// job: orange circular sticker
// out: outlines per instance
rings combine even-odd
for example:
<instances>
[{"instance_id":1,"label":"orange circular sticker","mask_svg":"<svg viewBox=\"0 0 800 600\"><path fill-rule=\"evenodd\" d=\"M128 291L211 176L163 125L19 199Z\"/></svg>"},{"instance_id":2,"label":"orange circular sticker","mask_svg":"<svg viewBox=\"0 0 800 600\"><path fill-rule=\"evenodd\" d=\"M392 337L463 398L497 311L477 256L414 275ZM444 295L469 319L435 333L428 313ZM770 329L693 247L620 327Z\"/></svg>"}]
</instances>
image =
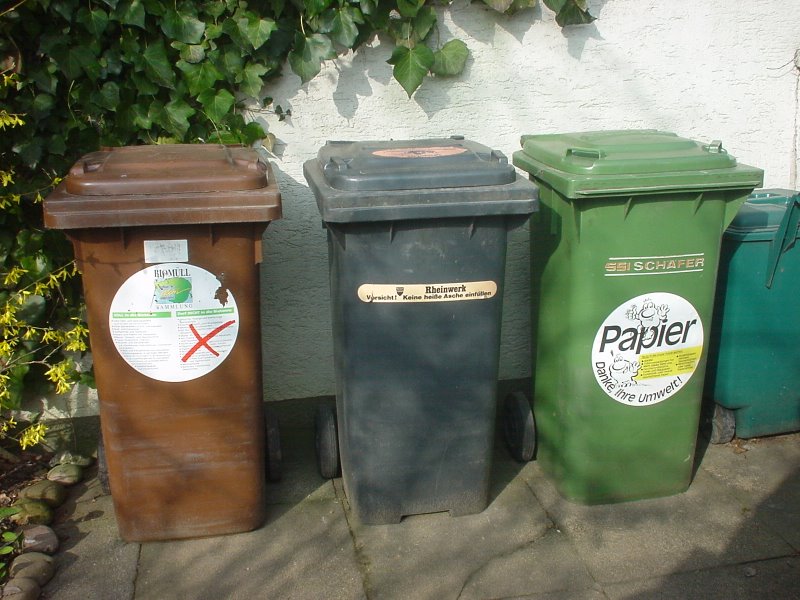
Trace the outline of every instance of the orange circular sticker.
<instances>
[{"instance_id":1,"label":"orange circular sticker","mask_svg":"<svg viewBox=\"0 0 800 600\"><path fill-rule=\"evenodd\" d=\"M432 158L450 156L461 154L467 152L466 148L455 146L430 146L428 147L415 147L388 149L374 151L373 155L382 157L393 158Z\"/></svg>"}]
</instances>

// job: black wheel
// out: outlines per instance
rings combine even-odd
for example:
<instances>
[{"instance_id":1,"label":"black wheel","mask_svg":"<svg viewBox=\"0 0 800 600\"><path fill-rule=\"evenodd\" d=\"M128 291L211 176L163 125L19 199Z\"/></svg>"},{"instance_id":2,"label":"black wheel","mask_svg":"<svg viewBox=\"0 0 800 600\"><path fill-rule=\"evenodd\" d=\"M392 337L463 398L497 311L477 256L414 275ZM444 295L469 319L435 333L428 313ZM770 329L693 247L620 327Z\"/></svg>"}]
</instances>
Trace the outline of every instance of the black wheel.
<instances>
[{"instance_id":1,"label":"black wheel","mask_svg":"<svg viewBox=\"0 0 800 600\"><path fill-rule=\"evenodd\" d=\"M532 460L536 450L536 436L534 416L528 399L522 392L512 392L506 396L504 404L503 419L503 430L506 443L513 458L519 462L528 462Z\"/></svg>"},{"instance_id":2,"label":"black wheel","mask_svg":"<svg viewBox=\"0 0 800 600\"><path fill-rule=\"evenodd\" d=\"M282 461L282 457L278 417L269 410L265 410L266 461L266 471L267 481L274 482L280 481L282 474L281 467Z\"/></svg>"},{"instance_id":3,"label":"black wheel","mask_svg":"<svg viewBox=\"0 0 800 600\"><path fill-rule=\"evenodd\" d=\"M97 453L97 468L98 466L97 476L101 489L105 495L110 495L111 493L108 474L108 468L105 453L103 437L101 432L98 442Z\"/></svg>"},{"instance_id":4,"label":"black wheel","mask_svg":"<svg viewBox=\"0 0 800 600\"><path fill-rule=\"evenodd\" d=\"M323 478L330 479L337 477L340 470L337 434L337 427L335 410L331 406L323 405L318 407L315 417L315 440L317 460L319 471Z\"/></svg>"},{"instance_id":5,"label":"black wheel","mask_svg":"<svg viewBox=\"0 0 800 600\"><path fill-rule=\"evenodd\" d=\"M711 421L710 443L715 444L722 444L730 442L733 438L735 433L735 417L733 411L718 404L714 404L714 412Z\"/></svg>"}]
</instances>

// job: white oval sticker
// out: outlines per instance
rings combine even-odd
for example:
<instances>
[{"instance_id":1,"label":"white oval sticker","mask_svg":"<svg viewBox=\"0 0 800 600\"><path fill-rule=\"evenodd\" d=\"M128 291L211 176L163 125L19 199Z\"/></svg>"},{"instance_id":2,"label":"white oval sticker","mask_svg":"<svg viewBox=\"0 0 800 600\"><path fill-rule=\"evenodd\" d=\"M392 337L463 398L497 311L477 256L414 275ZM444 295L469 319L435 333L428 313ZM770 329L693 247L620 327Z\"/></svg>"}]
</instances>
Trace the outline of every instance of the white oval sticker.
<instances>
[{"instance_id":1,"label":"white oval sticker","mask_svg":"<svg viewBox=\"0 0 800 600\"><path fill-rule=\"evenodd\" d=\"M180 382L192 380L207 374L224 361L235 344L239 325L239 314L233 294L221 284L215 275L197 266L185 263L162 263L145 268L129 277L118 290L112 302L109 314L109 325L113 343L124 360L135 370L152 379L169 382Z\"/></svg>"},{"instance_id":2,"label":"white oval sticker","mask_svg":"<svg viewBox=\"0 0 800 600\"><path fill-rule=\"evenodd\" d=\"M663 292L655 292L635 297L617 307L605 320L596 335L592 349L592 367L596 380L608 396L623 404L631 406L649 406L667 399L680 390L695 372L703 350L704 334L701 318L692 304L680 296Z\"/></svg>"}]
</instances>

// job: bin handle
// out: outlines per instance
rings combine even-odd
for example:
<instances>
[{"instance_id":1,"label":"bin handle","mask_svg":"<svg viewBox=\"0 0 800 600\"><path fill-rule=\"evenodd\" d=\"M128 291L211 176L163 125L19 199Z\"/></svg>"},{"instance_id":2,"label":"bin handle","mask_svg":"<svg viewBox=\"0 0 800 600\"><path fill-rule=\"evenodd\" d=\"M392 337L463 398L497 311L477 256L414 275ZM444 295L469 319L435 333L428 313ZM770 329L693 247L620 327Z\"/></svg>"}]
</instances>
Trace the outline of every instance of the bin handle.
<instances>
[{"instance_id":1,"label":"bin handle","mask_svg":"<svg viewBox=\"0 0 800 600\"><path fill-rule=\"evenodd\" d=\"M565 156L568 159L572 157L595 159L599 159L605 156L604 152L598 149L573 147L571 147L566 149Z\"/></svg>"},{"instance_id":2,"label":"bin handle","mask_svg":"<svg viewBox=\"0 0 800 600\"><path fill-rule=\"evenodd\" d=\"M798 229L800 226L800 193L790 198L787 208L770 246L768 260L768 265L765 284L766 288L771 288L780 258L795 242L798 235Z\"/></svg>"}]
</instances>

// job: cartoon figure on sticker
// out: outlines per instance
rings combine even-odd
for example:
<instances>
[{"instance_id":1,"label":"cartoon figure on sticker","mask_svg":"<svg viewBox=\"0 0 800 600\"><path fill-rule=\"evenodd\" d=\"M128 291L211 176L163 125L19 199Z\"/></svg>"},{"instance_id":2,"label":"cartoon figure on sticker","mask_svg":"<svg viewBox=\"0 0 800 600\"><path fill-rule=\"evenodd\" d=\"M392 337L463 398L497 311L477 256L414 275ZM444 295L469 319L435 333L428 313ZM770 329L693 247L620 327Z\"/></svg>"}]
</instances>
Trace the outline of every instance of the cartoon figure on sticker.
<instances>
[{"instance_id":1,"label":"cartoon figure on sticker","mask_svg":"<svg viewBox=\"0 0 800 600\"><path fill-rule=\"evenodd\" d=\"M666 323L668 314L670 309L667 304L656 305L650 298L646 298L643 302L641 309L638 309L636 304L632 304L626 314L627 318L632 321L638 322L640 331L643 335L643 339L645 343L649 342L656 334L657 328L661 323Z\"/></svg>"},{"instance_id":2,"label":"cartoon figure on sticker","mask_svg":"<svg viewBox=\"0 0 800 600\"><path fill-rule=\"evenodd\" d=\"M610 368L610 374L615 381L622 387L632 386L636 384L635 377L637 376L640 366L640 362L627 360L620 354L614 356L613 362Z\"/></svg>"}]
</instances>

